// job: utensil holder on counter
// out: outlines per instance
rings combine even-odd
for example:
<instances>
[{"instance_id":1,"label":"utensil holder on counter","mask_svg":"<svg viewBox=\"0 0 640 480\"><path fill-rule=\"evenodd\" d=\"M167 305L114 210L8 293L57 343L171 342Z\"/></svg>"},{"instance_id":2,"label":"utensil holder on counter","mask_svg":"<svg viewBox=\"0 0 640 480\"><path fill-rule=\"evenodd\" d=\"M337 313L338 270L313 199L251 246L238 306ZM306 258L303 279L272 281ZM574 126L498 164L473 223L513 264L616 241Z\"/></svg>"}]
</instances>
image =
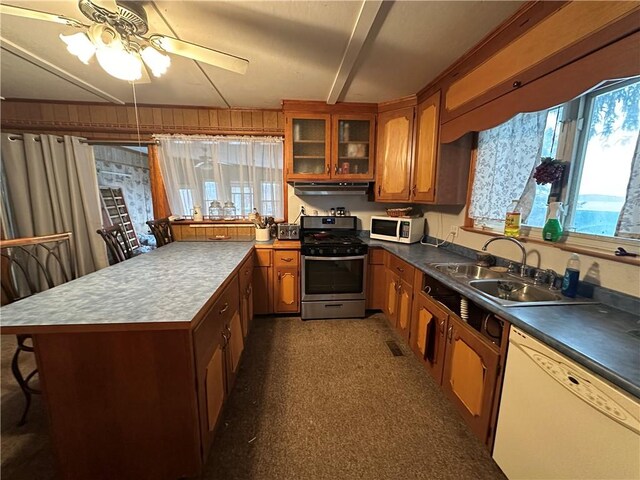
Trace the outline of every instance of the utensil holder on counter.
<instances>
[{"instance_id":1,"label":"utensil holder on counter","mask_svg":"<svg viewBox=\"0 0 640 480\"><path fill-rule=\"evenodd\" d=\"M271 240L270 232L270 228L265 228L261 229L257 228L255 230L255 235L256 241L262 242L266 242Z\"/></svg>"}]
</instances>

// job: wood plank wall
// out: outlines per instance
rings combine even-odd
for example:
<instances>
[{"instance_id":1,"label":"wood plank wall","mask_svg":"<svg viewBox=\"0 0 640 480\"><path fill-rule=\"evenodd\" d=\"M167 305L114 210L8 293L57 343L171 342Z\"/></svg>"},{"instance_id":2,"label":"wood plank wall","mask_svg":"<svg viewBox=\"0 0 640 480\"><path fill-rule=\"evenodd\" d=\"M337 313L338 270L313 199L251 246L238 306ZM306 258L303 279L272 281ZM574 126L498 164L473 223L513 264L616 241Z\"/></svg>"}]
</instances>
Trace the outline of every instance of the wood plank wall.
<instances>
[{"instance_id":1,"label":"wood plank wall","mask_svg":"<svg viewBox=\"0 0 640 480\"><path fill-rule=\"evenodd\" d=\"M129 105L115 105L104 103L90 103L13 100L3 100L0 105L1 127L3 131L64 134L80 136L94 140L138 140L135 106ZM284 135L284 117L281 110L269 109L222 109L201 107L138 105L138 118L141 141L149 141L154 133L187 134L268 135Z\"/></svg>"}]
</instances>

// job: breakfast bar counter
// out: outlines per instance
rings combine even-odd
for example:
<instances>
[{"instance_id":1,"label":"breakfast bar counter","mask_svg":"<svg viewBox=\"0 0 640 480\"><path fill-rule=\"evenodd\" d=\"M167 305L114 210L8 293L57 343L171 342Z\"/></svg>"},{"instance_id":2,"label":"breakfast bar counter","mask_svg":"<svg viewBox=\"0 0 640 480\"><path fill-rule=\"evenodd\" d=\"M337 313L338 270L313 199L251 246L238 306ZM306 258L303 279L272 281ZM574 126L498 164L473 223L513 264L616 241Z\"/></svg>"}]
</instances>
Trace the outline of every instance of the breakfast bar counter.
<instances>
[{"instance_id":1,"label":"breakfast bar counter","mask_svg":"<svg viewBox=\"0 0 640 480\"><path fill-rule=\"evenodd\" d=\"M12 304L2 307L0 322L2 333L34 333L52 331L89 331L94 327L100 331L109 326L113 329L189 328L193 319L242 262L253 251L254 242L175 242L163 247L101 270Z\"/></svg>"}]
</instances>

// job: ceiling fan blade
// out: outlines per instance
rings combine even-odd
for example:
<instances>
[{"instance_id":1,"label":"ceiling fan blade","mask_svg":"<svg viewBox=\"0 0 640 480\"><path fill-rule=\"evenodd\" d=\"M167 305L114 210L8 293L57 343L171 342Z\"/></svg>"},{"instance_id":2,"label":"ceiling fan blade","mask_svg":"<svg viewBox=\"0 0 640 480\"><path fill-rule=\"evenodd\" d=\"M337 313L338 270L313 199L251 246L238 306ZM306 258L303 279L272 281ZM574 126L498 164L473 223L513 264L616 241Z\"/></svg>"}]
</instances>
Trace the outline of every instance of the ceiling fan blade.
<instances>
[{"instance_id":1,"label":"ceiling fan blade","mask_svg":"<svg viewBox=\"0 0 640 480\"><path fill-rule=\"evenodd\" d=\"M74 19L60 15L19 7L4 4L0 4L0 14L10 15L34 19L52 22L75 27L88 27L88 26Z\"/></svg>"},{"instance_id":2,"label":"ceiling fan blade","mask_svg":"<svg viewBox=\"0 0 640 480\"><path fill-rule=\"evenodd\" d=\"M195 44L164 35L155 34L149 37L149 41L154 45L167 52L186 57L241 74L245 74L249 63L246 59L214 50Z\"/></svg>"}]
</instances>

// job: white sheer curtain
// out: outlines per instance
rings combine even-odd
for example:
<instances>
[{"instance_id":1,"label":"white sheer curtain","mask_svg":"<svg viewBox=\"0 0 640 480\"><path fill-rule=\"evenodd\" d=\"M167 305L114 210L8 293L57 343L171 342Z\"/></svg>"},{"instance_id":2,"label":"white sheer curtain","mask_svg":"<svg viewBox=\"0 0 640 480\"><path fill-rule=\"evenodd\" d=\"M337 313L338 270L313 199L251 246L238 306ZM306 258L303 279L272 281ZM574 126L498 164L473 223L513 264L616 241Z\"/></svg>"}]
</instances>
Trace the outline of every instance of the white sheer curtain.
<instances>
[{"instance_id":1,"label":"white sheer curtain","mask_svg":"<svg viewBox=\"0 0 640 480\"><path fill-rule=\"evenodd\" d=\"M20 135L1 133L3 207L1 212L2 228L7 238L19 238L46 235L71 231L77 272L80 276L108 266L104 242L96 232L101 226L101 212L95 162L92 147L81 142L78 137L28 134Z\"/></svg>"},{"instance_id":2,"label":"white sheer curtain","mask_svg":"<svg viewBox=\"0 0 640 480\"><path fill-rule=\"evenodd\" d=\"M519 114L503 124L479 134L477 155L471 201L469 209L469 216L480 222L489 220L494 221L504 220L507 208L513 199L521 199L532 173L534 166L539 162L546 120L547 111Z\"/></svg>"},{"instance_id":3,"label":"white sheer curtain","mask_svg":"<svg viewBox=\"0 0 640 480\"><path fill-rule=\"evenodd\" d=\"M638 239L640 239L640 134L637 141L631 167L630 176L624 205L619 216L615 236Z\"/></svg>"},{"instance_id":4,"label":"white sheer curtain","mask_svg":"<svg viewBox=\"0 0 640 480\"><path fill-rule=\"evenodd\" d=\"M176 215L191 215L194 206L201 206L206 216L210 202L216 200L222 202L233 201L238 215L247 216L255 207L264 215L283 218L283 139L278 137L209 136L157 135L155 137L159 142L159 163L172 213Z\"/></svg>"}]
</instances>

